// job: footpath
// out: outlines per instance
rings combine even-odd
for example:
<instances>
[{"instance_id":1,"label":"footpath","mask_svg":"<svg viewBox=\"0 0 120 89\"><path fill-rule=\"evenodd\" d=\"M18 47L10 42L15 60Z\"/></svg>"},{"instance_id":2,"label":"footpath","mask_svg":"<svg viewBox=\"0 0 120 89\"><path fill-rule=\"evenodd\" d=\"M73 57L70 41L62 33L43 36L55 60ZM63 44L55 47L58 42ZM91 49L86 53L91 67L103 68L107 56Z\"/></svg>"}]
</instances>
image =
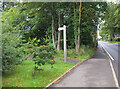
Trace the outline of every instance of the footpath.
<instances>
[{"instance_id":1,"label":"footpath","mask_svg":"<svg viewBox=\"0 0 120 89\"><path fill-rule=\"evenodd\" d=\"M55 87L70 87L68 88L73 87L102 87L99 89L103 88L101 89L106 89L105 87L110 87L108 88L107 89L118 89L114 87L116 87L116 86L113 75L109 60L108 56L106 54L102 48L101 45L98 45L98 49L95 54L91 59L89 59L83 63L78 66L64 77L61 81L56 84L54 84L50 87L49 87L50 89L53 88L55 89ZM96 89L98 88L93 88ZM110 88L111 87L113 88Z\"/></svg>"}]
</instances>

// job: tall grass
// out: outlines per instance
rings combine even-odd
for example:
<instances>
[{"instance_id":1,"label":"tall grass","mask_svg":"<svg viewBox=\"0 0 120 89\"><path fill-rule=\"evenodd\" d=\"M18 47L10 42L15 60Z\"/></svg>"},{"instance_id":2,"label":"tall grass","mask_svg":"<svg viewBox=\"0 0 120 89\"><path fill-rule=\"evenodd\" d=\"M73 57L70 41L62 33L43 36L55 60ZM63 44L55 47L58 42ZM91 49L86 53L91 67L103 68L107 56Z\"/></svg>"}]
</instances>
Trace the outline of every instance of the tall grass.
<instances>
[{"instance_id":1,"label":"tall grass","mask_svg":"<svg viewBox=\"0 0 120 89\"><path fill-rule=\"evenodd\" d=\"M74 49L67 49L67 58L70 59L68 58L72 59L76 59L74 60L81 59L86 59L91 57L94 53L95 49L91 47L83 45L81 45L80 52L76 52L76 50ZM64 50L61 50L53 57L58 58L63 58L64 56Z\"/></svg>"}]
</instances>

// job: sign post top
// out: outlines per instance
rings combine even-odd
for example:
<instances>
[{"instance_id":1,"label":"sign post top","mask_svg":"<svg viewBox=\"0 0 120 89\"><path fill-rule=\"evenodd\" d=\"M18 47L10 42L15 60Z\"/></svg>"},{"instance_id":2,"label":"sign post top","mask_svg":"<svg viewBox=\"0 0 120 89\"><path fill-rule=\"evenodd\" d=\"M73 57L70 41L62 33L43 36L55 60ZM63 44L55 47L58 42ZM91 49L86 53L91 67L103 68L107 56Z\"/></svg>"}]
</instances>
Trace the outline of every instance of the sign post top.
<instances>
[{"instance_id":1,"label":"sign post top","mask_svg":"<svg viewBox=\"0 0 120 89\"><path fill-rule=\"evenodd\" d=\"M66 39L66 26L64 25L63 27L59 27L58 29L59 31L63 30L64 32L63 31L64 41L64 62L66 62L67 58L67 52Z\"/></svg>"},{"instance_id":2,"label":"sign post top","mask_svg":"<svg viewBox=\"0 0 120 89\"><path fill-rule=\"evenodd\" d=\"M66 28L66 25L62 26L65 28Z\"/></svg>"},{"instance_id":3,"label":"sign post top","mask_svg":"<svg viewBox=\"0 0 120 89\"><path fill-rule=\"evenodd\" d=\"M65 30L66 26L64 25L63 27L59 27L58 30L60 31L61 30Z\"/></svg>"}]
</instances>

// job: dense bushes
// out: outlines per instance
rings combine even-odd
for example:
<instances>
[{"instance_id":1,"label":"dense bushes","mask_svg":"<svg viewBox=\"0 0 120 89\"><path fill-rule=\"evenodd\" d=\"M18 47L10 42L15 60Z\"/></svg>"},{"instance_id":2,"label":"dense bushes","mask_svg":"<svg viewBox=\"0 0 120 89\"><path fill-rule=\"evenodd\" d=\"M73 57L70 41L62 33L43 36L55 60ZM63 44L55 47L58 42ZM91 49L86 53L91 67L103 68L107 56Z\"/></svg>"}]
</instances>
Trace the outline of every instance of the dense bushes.
<instances>
[{"instance_id":1,"label":"dense bushes","mask_svg":"<svg viewBox=\"0 0 120 89\"><path fill-rule=\"evenodd\" d=\"M53 55L57 52L56 51L52 44L44 45L40 45L39 47L40 41L41 40L36 38L30 39L30 37L27 43L23 43L25 44L21 47L24 54L24 60L28 59L32 59L34 61L35 65L33 75L34 75L36 70L42 70L38 68L41 67L39 66L46 64L44 63L48 63L52 65L55 63Z\"/></svg>"},{"instance_id":2,"label":"dense bushes","mask_svg":"<svg viewBox=\"0 0 120 89\"><path fill-rule=\"evenodd\" d=\"M119 37L114 40L116 41L120 41L120 37Z\"/></svg>"},{"instance_id":3,"label":"dense bushes","mask_svg":"<svg viewBox=\"0 0 120 89\"><path fill-rule=\"evenodd\" d=\"M23 43L23 39L21 35L20 36L20 32L16 31L12 32L6 32L2 33L2 59L3 57L2 64L2 71L3 73L8 72L9 72L15 69L15 65L20 63L24 60L28 59L28 57L31 57L35 62L35 70L39 69L38 68L38 66L43 65L47 62L51 64L52 66L54 63L53 56L56 52L53 46L52 45L44 46L38 46L39 42L41 41L36 38L32 39L29 39L28 43L21 44Z\"/></svg>"},{"instance_id":4,"label":"dense bushes","mask_svg":"<svg viewBox=\"0 0 120 89\"><path fill-rule=\"evenodd\" d=\"M45 65L43 64L48 63L52 65L51 67L53 67L54 62L55 64L54 57L53 56L56 52L55 48L51 45L45 46L44 44L43 46L37 47L37 48L34 52L34 54L33 58L35 59L33 59L35 62L35 66L33 74L34 75L36 70L42 70L38 68L40 67L38 66Z\"/></svg>"},{"instance_id":5,"label":"dense bushes","mask_svg":"<svg viewBox=\"0 0 120 89\"><path fill-rule=\"evenodd\" d=\"M49 62L52 66L53 64L53 60L54 62L53 58L54 60L53 56L56 52L53 46L41 46L37 48L34 54L34 56L35 60L34 58L35 64L42 65L40 64L44 65L46 63L44 62Z\"/></svg>"},{"instance_id":6,"label":"dense bushes","mask_svg":"<svg viewBox=\"0 0 120 89\"><path fill-rule=\"evenodd\" d=\"M21 37L18 33L19 32L15 33L17 32L6 32L2 34L2 72L9 72L13 70L14 70L16 64L17 64L22 60L20 59L21 55L20 57L21 52L20 48L21 42L21 40L22 42Z\"/></svg>"}]
</instances>

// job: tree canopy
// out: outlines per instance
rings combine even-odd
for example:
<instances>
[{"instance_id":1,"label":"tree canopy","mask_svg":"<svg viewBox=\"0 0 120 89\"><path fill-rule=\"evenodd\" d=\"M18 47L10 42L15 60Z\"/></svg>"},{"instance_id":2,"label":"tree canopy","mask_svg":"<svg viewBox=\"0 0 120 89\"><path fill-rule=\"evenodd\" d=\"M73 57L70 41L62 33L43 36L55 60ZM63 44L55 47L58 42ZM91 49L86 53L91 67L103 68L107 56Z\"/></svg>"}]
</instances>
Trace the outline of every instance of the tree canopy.
<instances>
[{"instance_id":1,"label":"tree canopy","mask_svg":"<svg viewBox=\"0 0 120 89\"><path fill-rule=\"evenodd\" d=\"M116 3L117 4L113 3L108 3L107 10L105 14L103 15L104 21L101 23L100 28L101 26L100 32L100 34L103 38L104 39L113 41L111 40L116 40L114 39L120 36L120 24L119 26L120 22L120 13L119 15L120 11L120 4Z\"/></svg>"},{"instance_id":2,"label":"tree canopy","mask_svg":"<svg viewBox=\"0 0 120 89\"><path fill-rule=\"evenodd\" d=\"M95 34L97 30L97 27L100 21L99 18L105 18L106 22L106 27L107 26L111 23L107 23L107 21L109 21L110 20L104 17L107 17L107 13L113 15L113 13L111 13L112 9L106 11L107 6L106 2L78 2L24 2L20 3L14 2L5 2L3 3L3 7L2 14L3 12L2 18L2 22L3 30L2 35L6 37L3 40L4 45L3 50L4 55L8 54L10 49L7 49L8 47L14 50L8 55L15 54L11 60L11 62L7 59L9 58L4 58L5 63L3 68L6 68L6 66L10 67L8 64L8 62L14 65L16 64L16 61L14 61L15 58L20 57L22 56L16 53L16 52L25 53L23 54L28 55L28 50L30 54L30 52L35 52L32 50L39 48L39 46L41 46L46 45L53 44L54 48L55 48L59 51L64 48L63 47L62 42L63 44L63 38L62 33L64 32L58 31L58 28L63 26L64 25L68 26L67 27L67 47L68 49L72 48L76 48L76 52L80 52L80 46L83 45L88 45L92 47L96 46L94 45L96 38ZM116 17L111 20L115 19L115 23L113 24L116 25L110 28L110 29L114 28L118 29L117 17L120 17L117 15L118 11L117 8L119 7L117 6L114 7L115 11L115 15ZM7 40L11 40L11 41L7 43L6 39ZM5 35L9 35L8 39ZM52 58L52 55L50 55L50 58ZM11 44L16 44L15 46ZM22 58L23 62L24 58ZM39 61L37 61L38 63L39 65ZM17 50L15 53L16 48ZM20 60L17 61L21 62ZM25 46L27 45L28 47Z\"/></svg>"}]
</instances>

